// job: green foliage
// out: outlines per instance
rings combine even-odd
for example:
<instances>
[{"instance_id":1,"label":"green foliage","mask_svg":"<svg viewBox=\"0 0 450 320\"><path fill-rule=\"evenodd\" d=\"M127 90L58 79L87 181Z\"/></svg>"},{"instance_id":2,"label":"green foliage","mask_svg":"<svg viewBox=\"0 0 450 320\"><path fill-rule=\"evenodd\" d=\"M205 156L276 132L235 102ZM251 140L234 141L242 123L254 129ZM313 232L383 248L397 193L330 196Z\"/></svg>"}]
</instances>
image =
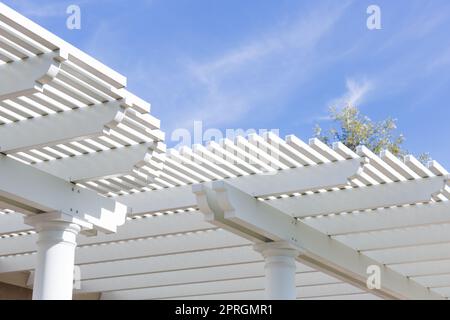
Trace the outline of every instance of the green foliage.
<instances>
[{"instance_id":1,"label":"green foliage","mask_svg":"<svg viewBox=\"0 0 450 320\"><path fill-rule=\"evenodd\" d=\"M364 145L377 154L386 149L397 156L401 156L407 153L402 147L404 140L403 134L395 135L396 128L396 119L388 118L379 122L375 122L360 113L359 109L353 106L348 106L340 110L334 108L330 108L330 116L333 122L337 123L337 128L333 127L325 133L318 124L315 128L315 136L330 146L335 141L340 141L355 152L357 146Z\"/></svg>"}]
</instances>

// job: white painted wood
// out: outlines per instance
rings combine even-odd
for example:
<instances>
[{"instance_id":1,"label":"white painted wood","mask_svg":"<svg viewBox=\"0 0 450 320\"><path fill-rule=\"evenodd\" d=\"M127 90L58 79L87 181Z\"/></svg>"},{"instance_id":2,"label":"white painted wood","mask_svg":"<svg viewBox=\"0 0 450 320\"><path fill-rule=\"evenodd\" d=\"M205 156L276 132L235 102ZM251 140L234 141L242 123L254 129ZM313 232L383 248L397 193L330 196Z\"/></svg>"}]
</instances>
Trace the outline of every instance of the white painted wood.
<instances>
[{"instance_id":1,"label":"white painted wood","mask_svg":"<svg viewBox=\"0 0 450 320\"><path fill-rule=\"evenodd\" d=\"M323 188L341 186L346 186L349 177L356 174L360 166L360 159L352 159L339 162L329 163L313 166L302 167L286 170L279 171L275 174L271 174L247 176L235 179L228 180L229 183L245 191L254 196L263 197L284 194L290 194L296 192L301 192Z\"/></svg>"},{"instance_id":2,"label":"white painted wood","mask_svg":"<svg viewBox=\"0 0 450 320\"><path fill-rule=\"evenodd\" d=\"M448 298L450 297L450 286L448 287L439 288L435 288L432 290Z\"/></svg>"},{"instance_id":3,"label":"white painted wood","mask_svg":"<svg viewBox=\"0 0 450 320\"><path fill-rule=\"evenodd\" d=\"M139 214L151 212L155 212L192 207L196 207L196 203L195 196L192 194L190 186L183 186L167 189L157 190L150 192L143 192L117 198L117 200L132 208L132 214Z\"/></svg>"},{"instance_id":4,"label":"white painted wood","mask_svg":"<svg viewBox=\"0 0 450 320\"><path fill-rule=\"evenodd\" d=\"M262 234L274 240L286 240L301 251L300 260L311 264L318 268L361 287L365 287L366 276L366 268L370 265L377 265L376 261L364 256L347 246L300 222L294 223L292 219L284 213L263 202L258 201L247 194L223 182L217 182L213 184L213 188L216 193L216 201L224 212L225 219ZM426 298L439 299L438 295L431 293L422 287L386 267L380 266L383 274L383 287L375 294L407 298Z\"/></svg>"},{"instance_id":5,"label":"white painted wood","mask_svg":"<svg viewBox=\"0 0 450 320\"><path fill-rule=\"evenodd\" d=\"M313 138L309 140L309 144L312 148L331 161L340 161L345 160L345 158L337 152L329 147L317 138Z\"/></svg>"},{"instance_id":6,"label":"white painted wood","mask_svg":"<svg viewBox=\"0 0 450 320\"><path fill-rule=\"evenodd\" d=\"M80 50L69 44L25 17L10 8L4 4L0 2L0 20L13 28L29 37L36 42L52 51L59 49L67 51L69 54L69 58L74 61L74 63L83 67L104 81L118 88L124 87L126 84L126 78L118 73L89 56Z\"/></svg>"},{"instance_id":7,"label":"white painted wood","mask_svg":"<svg viewBox=\"0 0 450 320\"><path fill-rule=\"evenodd\" d=\"M143 144L91 153L84 155L50 161L42 162L34 164L34 167L38 169L68 181L83 182L88 180L120 176L131 172L133 168L141 162L145 162L146 154L150 156L154 151L155 143L143 143Z\"/></svg>"},{"instance_id":8,"label":"white painted wood","mask_svg":"<svg viewBox=\"0 0 450 320\"><path fill-rule=\"evenodd\" d=\"M438 192L444 187L445 180L440 177L431 177L433 178L422 179L364 187L310 194L287 198L274 201L266 201L271 205L285 212L290 215L299 217L314 216L368 209L381 207L385 207L422 202L429 202L433 193Z\"/></svg>"},{"instance_id":9,"label":"white painted wood","mask_svg":"<svg viewBox=\"0 0 450 320\"><path fill-rule=\"evenodd\" d=\"M435 289L436 288L441 288L450 287L450 274L442 274L444 275L439 275L419 276L413 276L412 278L419 283L424 286Z\"/></svg>"},{"instance_id":10,"label":"white painted wood","mask_svg":"<svg viewBox=\"0 0 450 320\"><path fill-rule=\"evenodd\" d=\"M439 243L433 244L415 246L375 250L366 252L365 254L382 263L388 265L397 264L401 264L425 261L436 261L450 259L450 243Z\"/></svg>"},{"instance_id":11,"label":"white painted wood","mask_svg":"<svg viewBox=\"0 0 450 320\"><path fill-rule=\"evenodd\" d=\"M305 223L329 235L341 235L355 233L365 233L369 232L396 229L401 229L411 227L425 226L433 224L441 224L450 223L450 202L441 202L439 203L421 204L408 206L404 207L384 208L359 212L355 214L339 215L314 219L310 219L304 220Z\"/></svg>"},{"instance_id":12,"label":"white painted wood","mask_svg":"<svg viewBox=\"0 0 450 320\"><path fill-rule=\"evenodd\" d=\"M159 121L150 115L150 105L125 89L125 78L4 5L0 4L0 124L0 151L10 155L0 159L0 206L31 215L55 210L81 218L90 227L93 223L99 230L111 232L125 220L125 204L133 209L134 219L129 221L115 234L97 234L94 230L91 237L80 237L76 260L87 275L85 291L112 290L114 296L122 296L122 289L153 287L139 291L132 290L124 297L160 297L162 292L147 291L168 284L179 286L180 290L162 297L170 298L183 293L188 297L262 297L262 288L253 287L253 279L262 277L262 272L243 267L262 262L249 247L254 242L277 240L300 241L301 261L363 287L365 263L387 263L392 269L382 267L388 283L382 297L434 297L437 291L424 293L422 289L404 280L399 273L425 277L428 272L434 273L423 279L423 285L435 285L439 278L446 285L447 264L437 262L449 258L448 202L450 198L447 171L434 160L426 167L410 155L402 161L386 151L379 156L364 147L358 147L357 154L337 141L332 148L315 138L307 144L293 135L284 140L271 133L238 138L176 151L150 146L164 138ZM24 233L29 228L18 220L19 213L0 215L0 273L30 270L36 266L36 235ZM237 210L223 199L217 200L213 194L203 198L202 206L208 208L212 224L204 221L198 213L181 213L153 218L141 218L149 213L178 211L199 206L189 185L214 180L223 180L246 193L239 205L249 210ZM303 281L303 288L293 296L298 298L368 296L346 285L338 290L330 290L337 285L315 286L321 280ZM218 291L204 291L202 281L218 285ZM235 278L243 277L250 287L243 290ZM313 218L298 222L288 215ZM219 230L217 226L231 230L244 238ZM429 202L421 205L398 207L398 205ZM391 206L395 207L359 212L363 210ZM344 215L333 215L347 211L359 211ZM364 250L364 254L358 254L350 248ZM284 282L274 274L275 284ZM25 166L18 162L30 163L36 167ZM346 246L325 234L345 242ZM97 193L117 199L101 197ZM66 181L78 182L76 186Z\"/></svg>"},{"instance_id":13,"label":"white painted wood","mask_svg":"<svg viewBox=\"0 0 450 320\"><path fill-rule=\"evenodd\" d=\"M187 284L228 280L252 278L260 278L264 277L264 263L260 262L219 266L204 267L195 269L190 269L171 271L163 271L155 273L149 273L145 274L96 279L82 281L80 290L77 292L102 292L143 288L150 287L162 287ZM299 277L303 280L302 285L320 284L337 282L337 280L327 275L317 272L309 272L301 274L299 272ZM293 295L295 299L295 264L292 280Z\"/></svg>"},{"instance_id":14,"label":"white painted wood","mask_svg":"<svg viewBox=\"0 0 450 320\"><path fill-rule=\"evenodd\" d=\"M428 261L417 262L407 263L403 264L391 265L389 267L404 275L414 277L432 275L437 275L450 274L450 260L446 259L448 260Z\"/></svg>"},{"instance_id":15,"label":"white painted wood","mask_svg":"<svg viewBox=\"0 0 450 320\"><path fill-rule=\"evenodd\" d=\"M319 296L304 298L300 298L300 300L352 300L382 300L382 299L369 293L348 293L350 294L337 295L323 296Z\"/></svg>"},{"instance_id":16,"label":"white painted wood","mask_svg":"<svg viewBox=\"0 0 450 320\"><path fill-rule=\"evenodd\" d=\"M72 141L76 141L101 135L106 125L115 126L122 120L125 115L125 108L121 102L112 102L99 105L68 111L25 121L18 122L7 126L0 126L0 145L2 152L15 152L45 145L61 143L68 140Z\"/></svg>"},{"instance_id":17,"label":"white painted wood","mask_svg":"<svg viewBox=\"0 0 450 320\"><path fill-rule=\"evenodd\" d=\"M354 288L349 289L349 287L342 284L330 284L326 285L320 285L315 287L319 288L319 292L311 287L297 287L297 299L302 300L320 300L324 299L337 300L379 300L380 298L369 293L365 293L361 291L353 291L356 289ZM182 297L183 300L200 300L204 299L219 300L245 300L264 299L264 291L260 288L259 290L243 291L236 291L236 292L212 294L197 296L192 296ZM326 289L331 287L333 290L342 291L341 294L327 290ZM167 300L176 299L180 299L180 297L172 297Z\"/></svg>"},{"instance_id":18,"label":"white painted wood","mask_svg":"<svg viewBox=\"0 0 450 320\"><path fill-rule=\"evenodd\" d=\"M0 101L26 95L34 94L43 90L43 85L51 81L58 74L60 62L55 60L58 56L58 54L53 52L33 57L28 59L7 64L0 65Z\"/></svg>"},{"instance_id":19,"label":"white painted wood","mask_svg":"<svg viewBox=\"0 0 450 320\"><path fill-rule=\"evenodd\" d=\"M13 160L4 156L0 156L0 174L2 178L0 181L0 196L8 199L13 202L13 205L23 206L27 209L33 209L36 213L43 212L61 212L84 219L105 231L115 231L117 227L125 222L125 216L127 212L127 207L111 199L104 198L99 196L92 191L79 188L65 181Z\"/></svg>"},{"instance_id":20,"label":"white painted wood","mask_svg":"<svg viewBox=\"0 0 450 320\"><path fill-rule=\"evenodd\" d=\"M212 296L215 299L229 299L235 297L238 299L264 299L264 278L257 278L255 279L245 279L225 281L218 281L210 283L198 283L190 285L183 285L158 288L149 288L107 292L102 294L102 300L127 299L167 299L171 298L186 299L190 297L193 299L208 299ZM302 278L298 275L296 276L297 290L297 297L302 297L343 294L348 293L361 293L361 290L347 284L340 283L323 285L306 286L302 288L301 283ZM234 293L247 292L249 294L239 295L241 294L234 295ZM261 291L255 294L255 292Z\"/></svg>"},{"instance_id":21,"label":"white painted wood","mask_svg":"<svg viewBox=\"0 0 450 320\"><path fill-rule=\"evenodd\" d=\"M74 271L74 262L76 242L76 238L81 229L81 226L73 223L71 217L62 215L56 218L52 215L45 215L34 216L26 221L34 226L38 233L36 265L34 274L33 293L33 300L71 300L72 298Z\"/></svg>"},{"instance_id":22,"label":"white painted wood","mask_svg":"<svg viewBox=\"0 0 450 320\"><path fill-rule=\"evenodd\" d=\"M121 241L126 241L130 239L134 239L159 236L159 235L176 234L184 232L194 232L213 229L214 226L204 221L202 215L197 211L192 213L182 213L175 215L168 215L150 218L152 217L129 221L118 229L116 233L104 234L99 234L96 236L80 236L78 240L78 245L80 246ZM1 239L0 244L0 255L18 254L28 252L36 251L36 243L38 235L33 235L23 236L16 238L11 238Z\"/></svg>"},{"instance_id":23,"label":"white painted wood","mask_svg":"<svg viewBox=\"0 0 450 320\"><path fill-rule=\"evenodd\" d=\"M392 248L409 247L413 247L418 245L422 245L440 243L450 243L450 224L439 224L435 225L406 228L398 232L398 230L388 230L376 232L341 235L334 237L336 239L362 252Z\"/></svg>"},{"instance_id":24,"label":"white painted wood","mask_svg":"<svg viewBox=\"0 0 450 320\"><path fill-rule=\"evenodd\" d=\"M19 213L15 212L7 214L0 214L0 235L5 234L13 233L17 233L30 230L32 228L24 223L23 220L23 215Z\"/></svg>"},{"instance_id":25,"label":"white painted wood","mask_svg":"<svg viewBox=\"0 0 450 320\"><path fill-rule=\"evenodd\" d=\"M346 159L358 158L359 156L353 151L343 144L342 142L338 141L339 142L334 142L332 146L333 146L333 150L337 152L339 154Z\"/></svg>"},{"instance_id":26,"label":"white painted wood","mask_svg":"<svg viewBox=\"0 0 450 320\"><path fill-rule=\"evenodd\" d=\"M75 264L84 264L133 259L145 257L156 256L166 254L166 255L185 252L193 252L215 249L248 246L252 243L223 230L211 231L198 233L174 235L169 237L156 237L140 239L132 239L125 241L111 242L97 245L93 244L86 246L77 246ZM0 273L30 270L34 268L35 264L35 255L33 254L14 256L5 256L0 258Z\"/></svg>"},{"instance_id":27,"label":"white painted wood","mask_svg":"<svg viewBox=\"0 0 450 320\"><path fill-rule=\"evenodd\" d=\"M421 177L417 174L417 173L412 170L402 161L394 155L389 151L385 150L381 153L380 157L388 164L398 172L404 177L407 179L417 179Z\"/></svg>"},{"instance_id":28,"label":"white painted wood","mask_svg":"<svg viewBox=\"0 0 450 320\"><path fill-rule=\"evenodd\" d=\"M359 160L351 160L309 167L303 167L281 171L274 175L255 175L236 178L227 180L231 184L236 186L256 196L260 196L282 194L298 191L309 190L319 185L322 187L325 185L329 186L344 185L347 183L347 177L356 172L359 166ZM195 198L192 193L189 186L182 186L157 191L138 193L117 198L117 200L125 204L133 209L133 213L141 213L191 207L195 207L196 203Z\"/></svg>"},{"instance_id":29,"label":"white painted wood","mask_svg":"<svg viewBox=\"0 0 450 320\"><path fill-rule=\"evenodd\" d=\"M404 181L407 179L404 177L390 166L390 165L383 161L381 158L374 154L371 150L364 146L358 146L356 152L357 154L362 157L366 157L370 160L370 164L372 165L383 174L393 181Z\"/></svg>"},{"instance_id":30,"label":"white painted wood","mask_svg":"<svg viewBox=\"0 0 450 320\"><path fill-rule=\"evenodd\" d=\"M109 277L115 277L163 272L194 269L207 267L222 266L244 265L263 262L262 256L254 251L250 245L248 246L243 246L219 249L213 249L200 251L165 254L147 257L114 261L110 262L100 262L96 263L79 265L83 279L85 280ZM310 272L314 270L301 264L297 271L301 272Z\"/></svg>"},{"instance_id":31,"label":"white painted wood","mask_svg":"<svg viewBox=\"0 0 450 320\"><path fill-rule=\"evenodd\" d=\"M265 287L266 299L271 300L294 300L296 297L296 265L295 260L298 254L296 249L288 243L283 241L277 241L279 242L259 243L253 248L262 254L265 261L264 265L265 275ZM328 281L333 280L330 276Z\"/></svg>"},{"instance_id":32,"label":"white painted wood","mask_svg":"<svg viewBox=\"0 0 450 320\"><path fill-rule=\"evenodd\" d=\"M428 177L434 176L434 173L432 172L419 161L413 156L412 155L408 155L404 157L404 161L407 166L421 177L423 178Z\"/></svg>"}]
</instances>

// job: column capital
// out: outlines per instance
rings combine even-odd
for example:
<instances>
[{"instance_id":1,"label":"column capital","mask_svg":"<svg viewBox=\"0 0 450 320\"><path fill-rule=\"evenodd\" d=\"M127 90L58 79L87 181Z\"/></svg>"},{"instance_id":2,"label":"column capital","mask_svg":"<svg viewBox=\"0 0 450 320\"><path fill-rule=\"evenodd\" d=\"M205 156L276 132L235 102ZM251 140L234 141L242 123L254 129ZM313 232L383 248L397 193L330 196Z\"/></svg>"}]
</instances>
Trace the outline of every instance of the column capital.
<instances>
[{"instance_id":1,"label":"column capital","mask_svg":"<svg viewBox=\"0 0 450 320\"><path fill-rule=\"evenodd\" d=\"M37 242L37 253L35 273L35 277L33 285L33 299L41 300L56 299L72 299L75 251L77 243L77 237L82 228L92 228L92 225L81 219L59 212L49 212L51 213L37 214L23 218L25 223L34 227L38 234Z\"/></svg>"},{"instance_id":2,"label":"column capital","mask_svg":"<svg viewBox=\"0 0 450 320\"><path fill-rule=\"evenodd\" d=\"M46 227L50 226L54 226L59 224L63 226L77 225L78 227L73 228L78 229L77 233L82 229L88 229L86 230L92 229L93 225L83 220L73 216L65 214L61 212L48 212L50 213L37 214L24 217L24 223L34 227L38 231Z\"/></svg>"},{"instance_id":3,"label":"column capital","mask_svg":"<svg viewBox=\"0 0 450 320\"><path fill-rule=\"evenodd\" d=\"M254 249L263 255L265 262L265 285L266 297L269 299L295 299L296 295L296 266L295 259L299 254L299 250L287 241L277 241L273 242L259 243L254 245Z\"/></svg>"},{"instance_id":4,"label":"column capital","mask_svg":"<svg viewBox=\"0 0 450 320\"><path fill-rule=\"evenodd\" d=\"M300 250L288 242L286 241L273 241L275 242L270 242L258 243L253 246L254 250L262 254L265 258L273 256L282 256L295 257L301 254Z\"/></svg>"}]
</instances>

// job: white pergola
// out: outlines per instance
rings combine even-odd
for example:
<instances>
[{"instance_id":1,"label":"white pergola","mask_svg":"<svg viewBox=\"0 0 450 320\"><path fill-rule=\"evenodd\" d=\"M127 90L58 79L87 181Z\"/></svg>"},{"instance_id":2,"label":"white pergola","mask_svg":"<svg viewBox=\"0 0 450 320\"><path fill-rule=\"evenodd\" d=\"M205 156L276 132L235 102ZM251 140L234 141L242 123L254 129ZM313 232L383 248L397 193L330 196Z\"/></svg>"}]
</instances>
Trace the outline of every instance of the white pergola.
<instances>
[{"instance_id":1,"label":"white pergola","mask_svg":"<svg viewBox=\"0 0 450 320\"><path fill-rule=\"evenodd\" d=\"M388 151L376 155L362 145L354 153L340 142L331 148L314 138L307 143L292 135L283 139L271 133L223 140L176 150L165 148L159 121L150 115L150 105L127 91L125 78L4 5L0 5L0 282L33 289L34 299L71 299L74 292L76 298L93 299L445 299L450 296L450 193L448 172L434 160L425 166L411 155L400 160ZM379 266L381 273L381 289L367 289L368 266ZM80 284L73 287L74 265L79 267Z\"/></svg>"}]
</instances>

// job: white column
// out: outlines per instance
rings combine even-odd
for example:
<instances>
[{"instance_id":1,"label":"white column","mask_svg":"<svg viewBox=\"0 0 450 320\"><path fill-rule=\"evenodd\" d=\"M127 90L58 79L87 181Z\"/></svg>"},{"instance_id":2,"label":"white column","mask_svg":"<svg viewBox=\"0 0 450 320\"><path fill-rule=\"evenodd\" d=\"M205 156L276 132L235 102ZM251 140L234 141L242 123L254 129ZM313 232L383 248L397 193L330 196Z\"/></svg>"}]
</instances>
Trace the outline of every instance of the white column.
<instances>
[{"instance_id":1,"label":"white column","mask_svg":"<svg viewBox=\"0 0 450 320\"><path fill-rule=\"evenodd\" d=\"M79 223L74 217L58 213L49 213L30 216L25 218L25 222L30 225L34 226L38 234L37 247L37 257L34 275L33 296L33 300L72 300L74 264L76 243L76 238L81 229L83 223Z\"/></svg>"},{"instance_id":2,"label":"white column","mask_svg":"<svg viewBox=\"0 0 450 320\"><path fill-rule=\"evenodd\" d=\"M266 298L270 300L291 300L296 299L296 287L295 280L296 268L295 259L298 254L296 250L287 243L288 242L281 241L277 242L260 243L254 246L254 249L262 254L265 260L265 284Z\"/></svg>"}]
</instances>

